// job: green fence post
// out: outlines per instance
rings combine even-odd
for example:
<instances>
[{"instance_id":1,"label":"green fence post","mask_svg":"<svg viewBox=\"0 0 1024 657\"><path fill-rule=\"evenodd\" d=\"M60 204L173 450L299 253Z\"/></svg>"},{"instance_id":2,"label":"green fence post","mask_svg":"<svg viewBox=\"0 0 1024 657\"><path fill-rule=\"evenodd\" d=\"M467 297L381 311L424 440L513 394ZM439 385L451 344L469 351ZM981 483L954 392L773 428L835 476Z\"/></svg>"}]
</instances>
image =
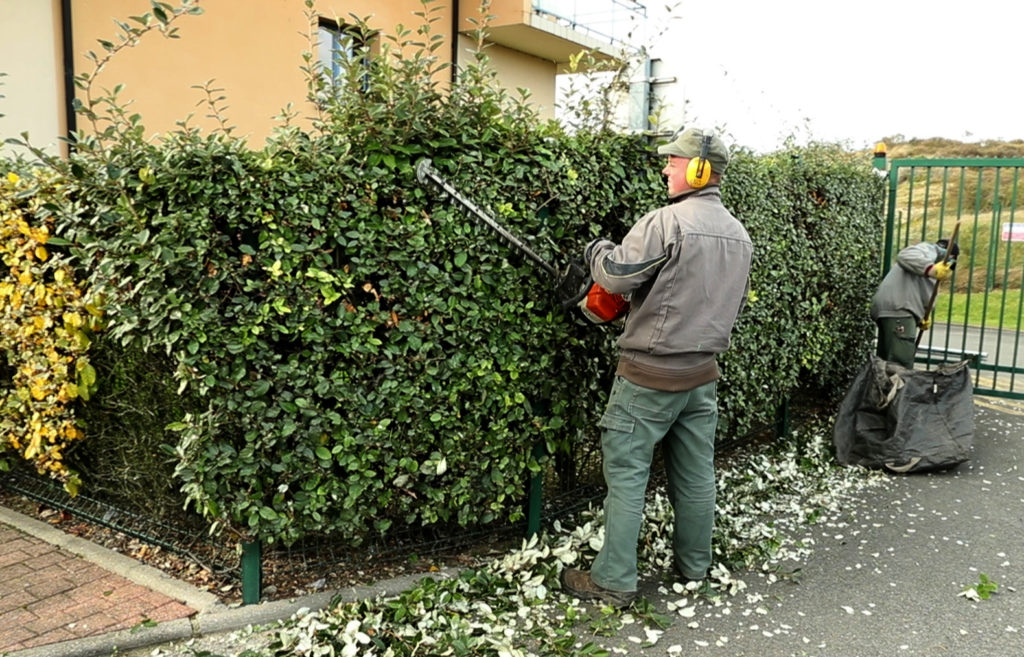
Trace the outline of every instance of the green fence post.
<instances>
[{"instance_id":1,"label":"green fence post","mask_svg":"<svg viewBox=\"0 0 1024 657\"><path fill-rule=\"evenodd\" d=\"M787 396L779 405L776 410L776 415L775 430L776 438L780 438L788 436L790 432L790 424L789 401Z\"/></svg>"},{"instance_id":2,"label":"green fence post","mask_svg":"<svg viewBox=\"0 0 1024 657\"><path fill-rule=\"evenodd\" d=\"M895 224L894 226L896 196L898 177L894 171L889 176L888 198L882 209L886 222L886 228L883 239L882 251L883 259L881 274L884 276L890 269L894 239ZM873 167L879 172L887 172L887 148L884 142L878 142L874 147Z\"/></svg>"},{"instance_id":3,"label":"green fence post","mask_svg":"<svg viewBox=\"0 0 1024 657\"><path fill-rule=\"evenodd\" d=\"M242 605L254 604L259 603L261 596L262 562L261 557L261 544L257 541L242 543L241 571L242 587Z\"/></svg>"},{"instance_id":4,"label":"green fence post","mask_svg":"<svg viewBox=\"0 0 1024 657\"><path fill-rule=\"evenodd\" d=\"M996 269L998 265L998 253L1000 238L1000 234L1001 208L998 196L998 187L993 203L992 224L989 247L989 265L986 272L986 292L995 289Z\"/></svg>"},{"instance_id":5,"label":"green fence post","mask_svg":"<svg viewBox=\"0 0 1024 657\"><path fill-rule=\"evenodd\" d=\"M529 486L527 514L527 526L526 537L529 538L537 534L540 528L540 520L542 504L542 495L543 471L541 470L531 476ZM545 449L545 445L544 441L539 441L534 444L532 451L533 458L538 461L543 457Z\"/></svg>"}]
</instances>

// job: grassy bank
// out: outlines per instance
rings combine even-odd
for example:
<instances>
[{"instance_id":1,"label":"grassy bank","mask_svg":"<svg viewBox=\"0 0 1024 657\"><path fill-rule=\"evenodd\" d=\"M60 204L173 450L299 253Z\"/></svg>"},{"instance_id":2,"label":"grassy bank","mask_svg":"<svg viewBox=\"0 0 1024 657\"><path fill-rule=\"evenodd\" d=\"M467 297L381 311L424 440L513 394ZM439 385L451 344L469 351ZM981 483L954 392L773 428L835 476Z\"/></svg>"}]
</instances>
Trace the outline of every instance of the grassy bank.
<instances>
[{"instance_id":1,"label":"grassy bank","mask_svg":"<svg viewBox=\"0 0 1024 657\"><path fill-rule=\"evenodd\" d=\"M1024 241L1006 240L1003 231L1005 224L1024 222L1024 186L1021 167L900 168L895 203L895 248L922 240L932 241L950 236L959 220L958 243L961 251L952 293L950 283L943 283L935 308L935 321L990 327L1018 328L1021 311L1021 289L1024 270ZM888 138L890 159L915 158L1024 158L1024 141L964 143L941 139L911 140Z\"/></svg>"},{"instance_id":2,"label":"grassy bank","mask_svg":"<svg viewBox=\"0 0 1024 657\"><path fill-rule=\"evenodd\" d=\"M950 295L948 288L942 288L936 302L934 320L940 322L947 322L955 324L966 324L974 326L995 327L1001 326L1008 329L1020 330L1022 319L1021 289L1001 290L991 290L987 295L983 292L968 292L960 291Z\"/></svg>"}]
</instances>

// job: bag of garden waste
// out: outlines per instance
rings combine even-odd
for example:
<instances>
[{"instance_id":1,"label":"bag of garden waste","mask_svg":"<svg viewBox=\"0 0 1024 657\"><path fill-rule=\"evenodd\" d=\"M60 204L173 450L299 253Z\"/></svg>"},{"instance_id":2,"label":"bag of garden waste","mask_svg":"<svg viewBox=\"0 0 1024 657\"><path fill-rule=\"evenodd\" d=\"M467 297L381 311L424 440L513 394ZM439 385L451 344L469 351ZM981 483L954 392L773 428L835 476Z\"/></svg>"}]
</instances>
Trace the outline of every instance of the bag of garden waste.
<instances>
[{"instance_id":1,"label":"bag of garden waste","mask_svg":"<svg viewBox=\"0 0 1024 657\"><path fill-rule=\"evenodd\" d=\"M951 467L968 460L974 432L972 387L968 360L930 370L911 370L873 355L856 376L839 408L833 435L837 459L841 464L880 468L899 473L926 471Z\"/></svg>"}]
</instances>

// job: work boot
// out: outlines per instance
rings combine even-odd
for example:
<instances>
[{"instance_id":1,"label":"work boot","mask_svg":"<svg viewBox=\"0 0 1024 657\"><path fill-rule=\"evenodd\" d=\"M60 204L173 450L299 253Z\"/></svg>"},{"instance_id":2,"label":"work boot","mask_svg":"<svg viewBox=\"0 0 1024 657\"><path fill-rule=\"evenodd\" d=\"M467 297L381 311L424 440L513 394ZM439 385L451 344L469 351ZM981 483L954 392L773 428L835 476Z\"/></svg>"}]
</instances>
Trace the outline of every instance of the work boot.
<instances>
[{"instance_id":1,"label":"work boot","mask_svg":"<svg viewBox=\"0 0 1024 657\"><path fill-rule=\"evenodd\" d=\"M694 592L707 592L709 588L706 577L696 578L689 577L683 574L677 563L673 559L673 570L674 580L682 584L687 591Z\"/></svg>"},{"instance_id":2,"label":"work boot","mask_svg":"<svg viewBox=\"0 0 1024 657\"><path fill-rule=\"evenodd\" d=\"M561 575L561 582L564 590L578 598L585 600L599 600L618 609L628 607L636 599L636 592L624 592L607 589L596 584L593 580L590 572L576 569L570 568L564 570Z\"/></svg>"}]
</instances>

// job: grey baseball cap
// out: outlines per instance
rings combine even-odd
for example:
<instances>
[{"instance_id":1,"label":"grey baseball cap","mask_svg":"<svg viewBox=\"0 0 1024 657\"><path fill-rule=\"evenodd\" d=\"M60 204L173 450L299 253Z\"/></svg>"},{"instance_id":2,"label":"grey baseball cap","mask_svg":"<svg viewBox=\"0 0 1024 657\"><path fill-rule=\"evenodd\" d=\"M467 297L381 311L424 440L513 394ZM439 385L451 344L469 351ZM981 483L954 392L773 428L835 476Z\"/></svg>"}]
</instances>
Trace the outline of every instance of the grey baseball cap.
<instances>
[{"instance_id":1,"label":"grey baseball cap","mask_svg":"<svg viewBox=\"0 0 1024 657\"><path fill-rule=\"evenodd\" d=\"M657 151L659 155L677 156L691 159L699 156L701 152L701 143L706 133L702 130L697 128L691 128L678 133L673 140L658 147ZM712 135L711 141L708 149L707 160L711 164L713 173L723 174L729 164L729 152L723 141L716 136Z\"/></svg>"}]
</instances>

